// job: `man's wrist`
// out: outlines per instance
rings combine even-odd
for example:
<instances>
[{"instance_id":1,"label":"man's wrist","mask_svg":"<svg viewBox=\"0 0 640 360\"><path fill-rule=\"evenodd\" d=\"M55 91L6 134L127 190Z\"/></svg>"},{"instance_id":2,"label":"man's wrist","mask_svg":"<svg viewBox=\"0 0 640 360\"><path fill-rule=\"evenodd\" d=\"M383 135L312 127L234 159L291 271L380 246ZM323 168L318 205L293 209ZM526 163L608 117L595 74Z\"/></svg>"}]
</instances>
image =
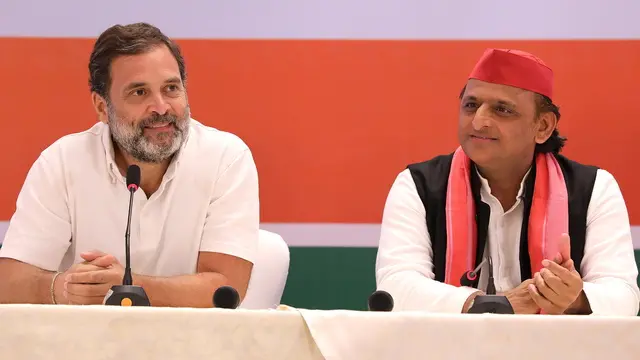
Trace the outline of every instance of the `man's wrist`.
<instances>
[{"instance_id":1,"label":"man's wrist","mask_svg":"<svg viewBox=\"0 0 640 360\"><path fill-rule=\"evenodd\" d=\"M592 313L589 302L583 289L574 302L565 310L564 314L581 315L588 315Z\"/></svg>"},{"instance_id":2,"label":"man's wrist","mask_svg":"<svg viewBox=\"0 0 640 360\"><path fill-rule=\"evenodd\" d=\"M484 295L482 291L478 291L473 293L468 297L463 306L462 313L468 313L469 309L472 307L476 297L480 295Z\"/></svg>"},{"instance_id":3,"label":"man's wrist","mask_svg":"<svg viewBox=\"0 0 640 360\"><path fill-rule=\"evenodd\" d=\"M65 304L66 302L64 296L64 285L65 281L64 278L66 274L62 272L57 272L53 274L51 282L51 304Z\"/></svg>"}]
</instances>

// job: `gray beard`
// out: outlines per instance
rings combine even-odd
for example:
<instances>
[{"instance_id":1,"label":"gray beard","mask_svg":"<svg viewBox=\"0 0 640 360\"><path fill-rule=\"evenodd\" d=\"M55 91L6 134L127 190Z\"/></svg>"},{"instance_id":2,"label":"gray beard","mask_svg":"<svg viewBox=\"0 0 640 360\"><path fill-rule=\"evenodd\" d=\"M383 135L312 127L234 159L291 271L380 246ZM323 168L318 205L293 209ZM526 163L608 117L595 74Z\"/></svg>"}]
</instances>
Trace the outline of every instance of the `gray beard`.
<instances>
[{"instance_id":1,"label":"gray beard","mask_svg":"<svg viewBox=\"0 0 640 360\"><path fill-rule=\"evenodd\" d=\"M117 116L114 109L108 105L108 123L112 139L119 148L130 155L138 161L146 163L160 163L168 159L172 156L182 147L188 136L190 121L190 113L188 105L181 119L174 115L168 114L161 115L155 114L144 119L135 125L131 126L125 121ZM173 133L165 133L157 135L156 140L161 140L160 144L149 141L144 135L144 127L160 123L170 123L174 128Z\"/></svg>"}]
</instances>

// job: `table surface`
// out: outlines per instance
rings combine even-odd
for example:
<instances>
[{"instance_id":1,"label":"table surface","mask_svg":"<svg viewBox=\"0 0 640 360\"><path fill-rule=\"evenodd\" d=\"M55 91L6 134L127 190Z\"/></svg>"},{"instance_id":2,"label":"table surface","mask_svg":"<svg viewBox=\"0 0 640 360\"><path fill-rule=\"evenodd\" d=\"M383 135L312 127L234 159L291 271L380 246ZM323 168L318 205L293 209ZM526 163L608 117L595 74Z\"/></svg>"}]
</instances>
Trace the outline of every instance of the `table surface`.
<instances>
[{"instance_id":1,"label":"table surface","mask_svg":"<svg viewBox=\"0 0 640 360\"><path fill-rule=\"evenodd\" d=\"M0 358L5 359L191 359L330 359L506 359L516 356L520 359L640 359L640 317L622 317L466 314L432 314L408 312L377 313L341 310L324 311L299 309L275 310L245 310L166 308L137 308L94 306L0 305Z\"/></svg>"}]
</instances>

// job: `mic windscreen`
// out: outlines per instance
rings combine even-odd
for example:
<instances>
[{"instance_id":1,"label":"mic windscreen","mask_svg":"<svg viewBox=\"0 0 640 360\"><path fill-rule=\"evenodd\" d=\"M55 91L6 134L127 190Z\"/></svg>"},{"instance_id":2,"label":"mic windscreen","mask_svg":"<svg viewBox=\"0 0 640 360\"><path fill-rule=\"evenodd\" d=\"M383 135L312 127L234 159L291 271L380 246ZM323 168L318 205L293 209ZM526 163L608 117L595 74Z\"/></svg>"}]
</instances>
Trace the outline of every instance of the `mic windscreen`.
<instances>
[{"instance_id":1,"label":"mic windscreen","mask_svg":"<svg viewBox=\"0 0 640 360\"><path fill-rule=\"evenodd\" d=\"M239 295L237 291L233 287L229 286L222 286L215 291L213 295L213 304L216 308L220 308L233 309L237 308L239 304Z\"/></svg>"},{"instance_id":2,"label":"mic windscreen","mask_svg":"<svg viewBox=\"0 0 640 360\"><path fill-rule=\"evenodd\" d=\"M471 287L475 287L477 286L478 274L473 271L467 271L461 276L460 283L462 286Z\"/></svg>"},{"instance_id":3,"label":"mic windscreen","mask_svg":"<svg viewBox=\"0 0 640 360\"><path fill-rule=\"evenodd\" d=\"M394 302L392 296L387 292L382 290L378 290L373 293L369 296L368 303L368 307L370 311L392 311L394 306Z\"/></svg>"},{"instance_id":4,"label":"mic windscreen","mask_svg":"<svg viewBox=\"0 0 640 360\"><path fill-rule=\"evenodd\" d=\"M137 190L140 184L141 178L141 173L140 168L136 165L130 165L127 170L126 177L126 183L127 187L129 190L133 189L134 191Z\"/></svg>"}]
</instances>

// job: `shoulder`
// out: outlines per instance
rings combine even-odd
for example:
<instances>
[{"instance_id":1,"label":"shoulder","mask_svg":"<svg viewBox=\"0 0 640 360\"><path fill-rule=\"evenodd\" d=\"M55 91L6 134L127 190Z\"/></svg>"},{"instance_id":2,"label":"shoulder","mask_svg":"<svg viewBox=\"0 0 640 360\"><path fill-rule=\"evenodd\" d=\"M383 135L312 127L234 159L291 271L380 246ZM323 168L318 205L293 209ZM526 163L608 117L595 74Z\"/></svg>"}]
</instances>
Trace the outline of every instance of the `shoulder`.
<instances>
[{"instance_id":1,"label":"shoulder","mask_svg":"<svg viewBox=\"0 0 640 360\"><path fill-rule=\"evenodd\" d=\"M410 164L407 168L413 173L421 172L445 171L448 173L453 157L453 153L449 154L439 155L424 161Z\"/></svg>"},{"instance_id":2,"label":"shoulder","mask_svg":"<svg viewBox=\"0 0 640 360\"><path fill-rule=\"evenodd\" d=\"M587 223L592 225L595 220L613 215L621 219L625 219L628 225L628 214L626 204L622 192L616 179L611 173L603 169L598 169L596 175L592 192L591 200L589 204L587 216Z\"/></svg>"},{"instance_id":3,"label":"shoulder","mask_svg":"<svg viewBox=\"0 0 640 360\"><path fill-rule=\"evenodd\" d=\"M593 198L598 198L609 197L614 196L622 198L622 194L618 183L613 174L608 171L604 169L598 168L596 173L593 190L592 194Z\"/></svg>"},{"instance_id":4,"label":"shoulder","mask_svg":"<svg viewBox=\"0 0 640 360\"><path fill-rule=\"evenodd\" d=\"M569 159L565 156L558 154L554 154L555 157L563 171L565 175L574 180L584 183L586 178L587 182L592 183L595 179L599 168L593 165L580 163L576 161Z\"/></svg>"},{"instance_id":5,"label":"shoulder","mask_svg":"<svg viewBox=\"0 0 640 360\"><path fill-rule=\"evenodd\" d=\"M592 201L603 196L610 196L616 194L621 194L617 181L611 173L607 170L594 165L580 163L558 154L556 158L561 166L566 175L570 175L570 180L574 182L574 186L580 184L587 189L586 185L591 189Z\"/></svg>"},{"instance_id":6,"label":"shoulder","mask_svg":"<svg viewBox=\"0 0 640 360\"><path fill-rule=\"evenodd\" d=\"M211 127L192 119L189 132L187 144L185 148L185 156L181 155L181 162L187 166L183 167L185 172L197 175L205 181L216 180L212 183L218 184L216 179L220 179L223 175L229 178L255 179L257 175L256 165L248 145L236 134Z\"/></svg>"},{"instance_id":7,"label":"shoulder","mask_svg":"<svg viewBox=\"0 0 640 360\"><path fill-rule=\"evenodd\" d=\"M209 126L203 124L192 118L190 126L188 142L191 149L191 153L200 158L209 160L213 159L226 160L232 160L245 153L251 152L248 146L238 135Z\"/></svg>"},{"instance_id":8,"label":"shoulder","mask_svg":"<svg viewBox=\"0 0 640 360\"><path fill-rule=\"evenodd\" d=\"M30 172L45 175L51 181L64 178L75 172L82 172L91 168L95 168L104 162L105 154L105 149L102 143L103 132L108 130L108 125L101 123L97 123L85 131L69 134L61 137L45 148L41 152L32 164Z\"/></svg>"},{"instance_id":9,"label":"shoulder","mask_svg":"<svg viewBox=\"0 0 640 360\"><path fill-rule=\"evenodd\" d=\"M67 158L71 158L75 161L83 157L89 156L98 152L103 152L102 139L104 132L108 131L108 126L103 123L96 123L90 128L84 131L69 134L61 137L47 147L41 152L40 157L50 162L61 161L67 160Z\"/></svg>"},{"instance_id":10,"label":"shoulder","mask_svg":"<svg viewBox=\"0 0 640 360\"><path fill-rule=\"evenodd\" d=\"M398 210L411 210L416 212L423 213L424 209L414 180L409 169L405 169L399 173L398 173L389 191L385 205L385 216L389 216L392 213Z\"/></svg>"},{"instance_id":11,"label":"shoulder","mask_svg":"<svg viewBox=\"0 0 640 360\"><path fill-rule=\"evenodd\" d=\"M407 168L421 198L425 201L427 197L439 197L439 194L445 191L447 186L449 174L453 157L453 153L450 154L440 155L419 163L410 164Z\"/></svg>"}]
</instances>

